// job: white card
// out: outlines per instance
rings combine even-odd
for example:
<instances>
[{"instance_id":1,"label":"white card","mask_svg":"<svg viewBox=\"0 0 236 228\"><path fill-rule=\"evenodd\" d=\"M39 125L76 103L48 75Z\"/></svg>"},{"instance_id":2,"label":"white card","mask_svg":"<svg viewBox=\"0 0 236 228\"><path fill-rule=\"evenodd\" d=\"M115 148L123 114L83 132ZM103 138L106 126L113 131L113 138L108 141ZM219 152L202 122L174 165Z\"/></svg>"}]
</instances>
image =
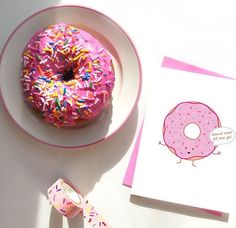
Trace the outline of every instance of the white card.
<instances>
[{"instance_id":1,"label":"white card","mask_svg":"<svg viewBox=\"0 0 236 228\"><path fill-rule=\"evenodd\" d=\"M145 119L137 164L132 189L132 194L165 201L186 205L220 211L229 213L236 210L236 186L234 182L236 173L236 140L234 140L236 128L236 115L235 98L236 81L178 71L161 68L156 74L151 83L151 90Z\"/></svg>"}]
</instances>

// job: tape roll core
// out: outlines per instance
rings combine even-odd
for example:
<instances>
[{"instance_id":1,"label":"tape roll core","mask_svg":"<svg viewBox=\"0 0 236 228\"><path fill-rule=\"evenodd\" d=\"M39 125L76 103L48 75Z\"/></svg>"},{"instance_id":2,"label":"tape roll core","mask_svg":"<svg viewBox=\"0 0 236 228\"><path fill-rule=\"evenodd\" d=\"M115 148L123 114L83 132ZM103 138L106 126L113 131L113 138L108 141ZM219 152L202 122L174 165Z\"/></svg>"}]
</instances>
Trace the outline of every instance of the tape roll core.
<instances>
[{"instance_id":1,"label":"tape roll core","mask_svg":"<svg viewBox=\"0 0 236 228\"><path fill-rule=\"evenodd\" d=\"M66 196L72 201L77 204L80 204L81 202L81 200L78 193L69 185L67 183L63 182L61 186L63 190L64 191Z\"/></svg>"}]
</instances>

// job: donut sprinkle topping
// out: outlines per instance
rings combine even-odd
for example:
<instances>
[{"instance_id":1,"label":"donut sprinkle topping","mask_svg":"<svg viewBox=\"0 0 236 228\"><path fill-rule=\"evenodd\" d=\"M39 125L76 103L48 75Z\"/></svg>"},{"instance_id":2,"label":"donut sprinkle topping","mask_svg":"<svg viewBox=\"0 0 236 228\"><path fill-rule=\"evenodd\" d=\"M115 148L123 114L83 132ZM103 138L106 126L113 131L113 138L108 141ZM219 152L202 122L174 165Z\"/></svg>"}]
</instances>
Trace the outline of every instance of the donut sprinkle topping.
<instances>
[{"instance_id":1,"label":"donut sprinkle topping","mask_svg":"<svg viewBox=\"0 0 236 228\"><path fill-rule=\"evenodd\" d=\"M72 26L61 23L60 24L52 25L47 28L36 33L31 39L23 52L22 81L23 92L26 99L33 108L35 110L41 114L45 121L58 127L74 126L81 120L90 120L96 118L109 103L115 80L111 57L107 50L94 38L88 33Z\"/></svg>"}]
</instances>

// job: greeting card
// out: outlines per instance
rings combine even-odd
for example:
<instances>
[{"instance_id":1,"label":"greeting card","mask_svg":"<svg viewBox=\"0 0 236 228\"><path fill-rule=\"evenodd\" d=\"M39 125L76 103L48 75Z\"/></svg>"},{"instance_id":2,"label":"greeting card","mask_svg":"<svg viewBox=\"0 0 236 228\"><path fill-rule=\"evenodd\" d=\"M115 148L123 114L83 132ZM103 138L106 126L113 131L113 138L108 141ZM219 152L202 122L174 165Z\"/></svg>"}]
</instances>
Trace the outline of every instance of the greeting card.
<instances>
[{"instance_id":1,"label":"greeting card","mask_svg":"<svg viewBox=\"0 0 236 228\"><path fill-rule=\"evenodd\" d=\"M236 145L234 140L235 136L236 122L234 119L236 112L234 108L235 84L235 80L225 80L220 78L198 77L191 73L171 71L167 69L160 69L152 80L148 107L143 128L143 131L133 185L132 194L175 203L221 211L226 212L231 212L236 209L236 206L233 200L235 196L236 190L233 180L236 169L235 165L236 157L235 149Z\"/></svg>"}]
</instances>

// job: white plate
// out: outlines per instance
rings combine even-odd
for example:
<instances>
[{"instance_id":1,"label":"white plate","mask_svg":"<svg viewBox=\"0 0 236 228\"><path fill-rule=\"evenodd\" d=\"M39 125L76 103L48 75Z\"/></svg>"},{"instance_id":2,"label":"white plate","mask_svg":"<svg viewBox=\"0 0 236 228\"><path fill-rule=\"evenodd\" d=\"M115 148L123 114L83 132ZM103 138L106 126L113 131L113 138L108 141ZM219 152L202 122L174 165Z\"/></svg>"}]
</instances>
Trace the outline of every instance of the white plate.
<instances>
[{"instance_id":1,"label":"white plate","mask_svg":"<svg viewBox=\"0 0 236 228\"><path fill-rule=\"evenodd\" d=\"M80 147L92 144L98 142L107 138L113 134L123 125L134 109L139 98L141 87L141 70L139 58L133 44L125 32L111 19L101 13L86 7L62 5L45 9L34 14L21 23L10 36L5 45L0 58L0 88L2 97L8 112L17 125L34 138L48 144L61 147ZM51 24L59 23L62 22L75 25L91 33L100 40L100 41L109 51L113 57L116 75L116 81L113 96L112 103L108 110L104 112L100 119L85 127L72 129L60 129L45 123L27 107L22 98L22 93L20 81L21 72L21 55L24 47L35 32Z\"/></svg>"}]
</instances>

